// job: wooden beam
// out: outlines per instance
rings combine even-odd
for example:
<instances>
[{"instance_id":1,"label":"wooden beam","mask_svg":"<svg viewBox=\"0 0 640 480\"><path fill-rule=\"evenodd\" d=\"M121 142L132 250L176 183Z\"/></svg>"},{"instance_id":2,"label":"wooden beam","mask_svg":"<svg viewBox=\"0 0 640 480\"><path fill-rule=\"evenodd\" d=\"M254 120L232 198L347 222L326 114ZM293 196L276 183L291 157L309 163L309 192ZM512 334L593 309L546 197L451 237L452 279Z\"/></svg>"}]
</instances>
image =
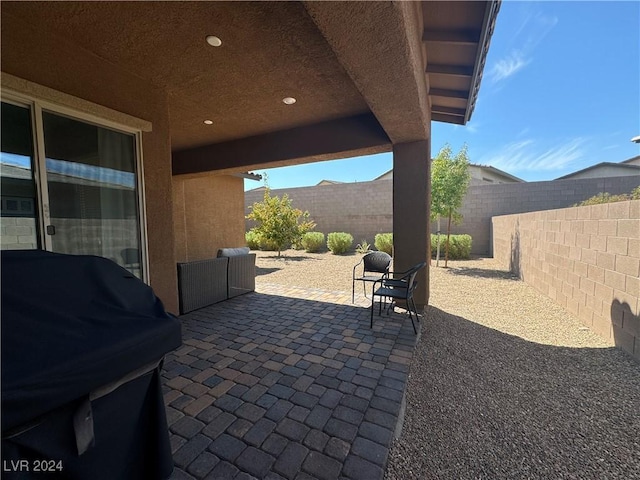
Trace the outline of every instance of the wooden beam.
<instances>
[{"instance_id":1,"label":"wooden beam","mask_svg":"<svg viewBox=\"0 0 640 480\"><path fill-rule=\"evenodd\" d=\"M432 30L424 29L422 38L424 42L433 43L441 43L467 45L477 45L480 40L481 31L479 30L468 29L452 30Z\"/></svg>"},{"instance_id":2,"label":"wooden beam","mask_svg":"<svg viewBox=\"0 0 640 480\"><path fill-rule=\"evenodd\" d=\"M432 120L447 123L462 125L464 125L464 117L457 116L438 113L432 113Z\"/></svg>"},{"instance_id":3,"label":"wooden beam","mask_svg":"<svg viewBox=\"0 0 640 480\"><path fill-rule=\"evenodd\" d=\"M470 94L468 91L452 90L446 89L432 88L429 92L429 96L434 96L463 99L467 100Z\"/></svg>"},{"instance_id":4,"label":"wooden beam","mask_svg":"<svg viewBox=\"0 0 640 480\"><path fill-rule=\"evenodd\" d=\"M373 114L369 113L325 122L303 127L299 127L247 138L172 152L172 175L228 170L245 170L258 167L266 168L360 155L390 151L391 142Z\"/></svg>"},{"instance_id":5,"label":"wooden beam","mask_svg":"<svg viewBox=\"0 0 640 480\"><path fill-rule=\"evenodd\" d=\"M456 65L434 64L428 64L426 70L426 74L438 74L461 77L471 77L473 74L473 67L464 65Z\"/></svg>"},{"instance_id":6,"label":"wooden beam","mask_svg":"<svg viewBox=\"0 0 640 480\"><path fill-rule=\"evenodd\" d=\"M466 109L443 106L433 105L432 108L432 113L439 113L449 115L460 116L464 117L466 113Z\"/></svg>"}]
</instances>

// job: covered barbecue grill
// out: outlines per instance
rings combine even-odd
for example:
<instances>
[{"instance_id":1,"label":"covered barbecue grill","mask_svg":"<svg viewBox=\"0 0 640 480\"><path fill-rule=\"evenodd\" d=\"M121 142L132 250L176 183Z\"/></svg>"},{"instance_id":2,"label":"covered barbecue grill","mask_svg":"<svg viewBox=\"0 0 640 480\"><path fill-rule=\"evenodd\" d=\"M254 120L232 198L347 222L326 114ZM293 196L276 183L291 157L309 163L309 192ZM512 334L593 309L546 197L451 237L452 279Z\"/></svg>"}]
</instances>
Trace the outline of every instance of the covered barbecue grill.
<instances>
[{"instance_id":1,"label":"covered barbecue grill","mask_svg":"<svg viewBox=\"0 0 640 480\"><path fill-rule=\"evenodd\" d=\"M35 461L52 460L45 466L55 468L48 478L91 479L161 479L169 477L173 468L160 379L160 368L163 356L181 344L180 322L166 311L152 289L112 261L99 257L55 254L41 251L2 251L2 310L1 352L2 360L2 441L3 479L33 478Z\"/></svg>"}]
</instances>

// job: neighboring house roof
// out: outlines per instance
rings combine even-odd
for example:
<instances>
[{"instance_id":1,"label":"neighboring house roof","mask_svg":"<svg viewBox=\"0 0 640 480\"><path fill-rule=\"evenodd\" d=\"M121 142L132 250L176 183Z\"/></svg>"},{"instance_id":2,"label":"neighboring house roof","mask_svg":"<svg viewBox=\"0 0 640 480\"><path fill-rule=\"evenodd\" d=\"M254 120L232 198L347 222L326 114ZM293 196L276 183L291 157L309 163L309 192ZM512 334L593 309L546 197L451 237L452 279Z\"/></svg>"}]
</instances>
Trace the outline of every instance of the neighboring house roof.
<instances>
[{"instance_id":1,"label":"neighboring house roof","mask_svg":"<svg viewBox=\"0 0 640 480\"><path fill-rule=\"evenodd\" d=\"M247 192L252 191L259 191L264 190L267 188L264 186L259 186L261 187L257 187L252 189L246 190Z\"/></svg>"},{"instance_id":2,"label":"neighboring house roof","mask_svg":"<svg viewBox=\"0 0 640 480\"><path fill-rule=\"evenodd\" d=\"M491 166L475 164L470 164L471 167L475 167L484 170L489 171L495 174L504 178L509 182L525 182L521 179L501 170ZM392 169L373 179L374 181L376 180L391 179L393 176L393 169Z\"/></svg>"},{"instance_id":3,"label":"neighboring house roof","mask_svg":"<svg viewBox=\"0 0 640 480\"><path fill-rule=\"evenodd\" d=\"M620 171L621 175L640 175L640 165L635 165L623 163L603 162L597 164L575 172L556 178L556 180L560 180L569 179L580 176L586 172L592 171L596 169L608 168L612 168ZM606 175L609 176L615 176L613 175Z\"/></svg>"},{"instance_id":4,"label":"neighboring house roof","mask_svg":"<svg viewBox=\"0 0 640 480\"><path fill-rule=\"evenodd\" d=\"M377 177L373 179L373 181L387 179L391 179L393 176L393 169L390 170Z\"/></svg>"},{"instance_id":5,"label":"neighboring house roof","mask_svg":"<svg viewBox=\"0 0 640 480\"><path fill-rule=\"evenodd\" d=\"M621 162L619 163L624 164L640 165L640 155L628 159Z\"/></svg>"},{"instance_id":6,"label":"neighboring house roof","mask_svg":"<svg viewBox=\"0 0 640 480\"><path fill-rule=\"evenodd\" d=\"M474 164L470 164L470 166L479 168L482 170L489 171L499 176L503 177L511 182L518 183L525 182L525 180L519 178L499 169L492 166L486 165Z\"/></svg>"},{"instance_id":7,"label":"neighboring house roof","mask_svg":"<svg viewBox=\"0 0 640 480\"><path fill-rule=\"evenodd\" d=\"M317 183L318 187L320 185L330 185L346 183L344 182L329 180L324 179Z\"/></svg>"}]
</instances>

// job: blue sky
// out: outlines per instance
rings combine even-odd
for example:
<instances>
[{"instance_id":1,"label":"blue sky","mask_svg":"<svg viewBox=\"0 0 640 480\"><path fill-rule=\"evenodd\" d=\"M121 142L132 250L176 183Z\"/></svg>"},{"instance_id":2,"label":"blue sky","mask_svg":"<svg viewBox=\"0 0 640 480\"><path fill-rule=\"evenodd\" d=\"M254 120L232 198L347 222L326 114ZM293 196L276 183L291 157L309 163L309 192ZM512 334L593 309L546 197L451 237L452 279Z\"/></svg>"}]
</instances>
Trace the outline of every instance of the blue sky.
<instances>
[{"instance_id":1,"label":"blue sky","mask_svg":"<svg viewBox=\"0 0 640 480\"><path fill-rule=\"evenodd\" d=\"M493 166L528 181L550 180L601 162L619 162L640 154L640 144L633 144L629 139L640 134L640 1L572 2L524 2L504 0L501 6L485 67L479 97L471 120L465 127L432 122L432 157L448 142L456 152L466 142L471 162ZM391 153L377 155L266 170L271 188L278 188L314 185L323 179L351 182L371 180L392 167ZM258 182L245 180L246 190L260 186Z\"/></svg>"}]
</instances>

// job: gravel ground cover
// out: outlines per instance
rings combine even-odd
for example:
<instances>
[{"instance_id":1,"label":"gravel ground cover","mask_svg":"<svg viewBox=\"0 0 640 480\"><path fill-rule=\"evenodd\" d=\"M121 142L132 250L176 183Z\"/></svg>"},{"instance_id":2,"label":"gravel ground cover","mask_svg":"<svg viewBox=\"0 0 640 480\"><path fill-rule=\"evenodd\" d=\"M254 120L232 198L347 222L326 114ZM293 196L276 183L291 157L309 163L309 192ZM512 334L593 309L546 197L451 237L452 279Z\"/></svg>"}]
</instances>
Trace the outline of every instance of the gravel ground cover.
<instances>
[{"instance_id":1,"label":"gravel ground cover","mask_svg":"<svg viewBox=\"0 0 640 480\"><path fill-rule=\"evenodd\" d=\"M394 442L389 455L385 479L548 479L640 479L640 365L612 345L587 329L574 317L498 266L492 258L449 262L450 268L431 268L430 273L430 303L422 325L421 338L414 353L406 395L407 405L402 436ZM288 250L279 260L273 252L257 252L258 284L264 282L350 292L352 267L360 260L360 255L335 256L327 253L313 254Z\"/></svg>"}]
</instances>

